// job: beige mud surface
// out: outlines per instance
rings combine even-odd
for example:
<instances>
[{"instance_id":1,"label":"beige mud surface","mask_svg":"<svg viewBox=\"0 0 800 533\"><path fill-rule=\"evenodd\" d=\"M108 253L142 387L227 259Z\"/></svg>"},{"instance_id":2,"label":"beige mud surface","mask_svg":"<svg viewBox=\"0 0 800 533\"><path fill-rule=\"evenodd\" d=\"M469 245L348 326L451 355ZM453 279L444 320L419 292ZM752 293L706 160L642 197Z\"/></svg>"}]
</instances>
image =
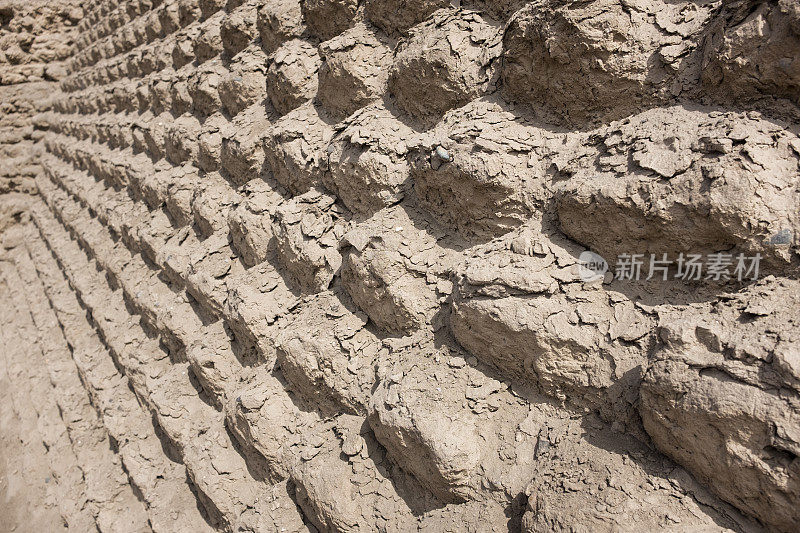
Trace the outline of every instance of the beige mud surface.
<instances>
[{"instance_id":1,"label":"beige mud surface","mask_svg":"<svg viewBox=\"0 0 800 533\"><path fill-rule=\"evenodd\" d=\"M16 413L10 407L14 403L10 397L11 383L4 369L0 369L2 373L2 400L4 408L0 417L0 446L2 450L2 460L0 460L0 514L2 519L1 531L61 531L67 529L56 505L48 495L48 486L52 481L50 468L39 436L30 428L30 421L26 423L18 418Z\"/></svg>"},{"instance_id":2,"label":"beige mud surface","mask_svg":"<svg viewBox=\"0 0 800 533\"><path fill-rule=\"evenodd\" d=\"M0 0L0 529L27 531L179 532L796 531L800 520L800 11L794 0L462 0L104 0L96 2ZM610 271L587 277L586 256L607 261ZM619 269L630 254L641 254L641 276ZM686 276L692 255L704 260L702 276Z\"/></svg>"}]
</instances>

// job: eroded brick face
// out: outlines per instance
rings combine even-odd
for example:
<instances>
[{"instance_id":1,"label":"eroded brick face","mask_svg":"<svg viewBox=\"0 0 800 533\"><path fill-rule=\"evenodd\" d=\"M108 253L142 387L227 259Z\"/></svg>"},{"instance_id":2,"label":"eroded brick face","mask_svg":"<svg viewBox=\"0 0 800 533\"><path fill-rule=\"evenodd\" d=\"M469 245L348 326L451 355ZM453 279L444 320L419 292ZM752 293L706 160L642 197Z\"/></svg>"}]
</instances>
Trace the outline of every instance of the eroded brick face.
<instances>
[{"instance_id":1,"label":"eroded brick face","mask_svg":"<svg viewBox=\"0 0 800 533\"><path fill-rule=\"evenodd\" d=\"M0 516L17 529L92 531L485 531L752 530L793 531L800 520L800 300L798 241L800 230L800 11L793 1L753 2L498 0L121 0L96 2L0 1L0 399L5 407L0 420ZM706 258L702 275L686 276L687 257ZM585 256L609 271L587 278ZM757 270L740 271L736 260L758 258Z\"/></svg>"}]
</instances>

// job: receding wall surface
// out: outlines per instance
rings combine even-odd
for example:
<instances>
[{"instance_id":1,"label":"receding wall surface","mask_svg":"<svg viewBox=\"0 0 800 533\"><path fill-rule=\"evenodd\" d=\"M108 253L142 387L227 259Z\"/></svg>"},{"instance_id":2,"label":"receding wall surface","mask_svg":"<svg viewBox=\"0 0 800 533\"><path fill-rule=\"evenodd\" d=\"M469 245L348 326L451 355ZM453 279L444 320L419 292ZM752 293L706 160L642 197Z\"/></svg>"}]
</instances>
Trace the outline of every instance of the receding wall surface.
<instances>
[{"instance_id":1,"label":"receding wall surface","mask_svg":"<svg viewBox=\"0 0 800 533\"><path fill-rule=\"evenodd\" d=\"M0 0L0 528L18 531L190 532L797 531L800 518L800 5L796 1L570 0L160 0Z\"/></svg>"}]
</instances>

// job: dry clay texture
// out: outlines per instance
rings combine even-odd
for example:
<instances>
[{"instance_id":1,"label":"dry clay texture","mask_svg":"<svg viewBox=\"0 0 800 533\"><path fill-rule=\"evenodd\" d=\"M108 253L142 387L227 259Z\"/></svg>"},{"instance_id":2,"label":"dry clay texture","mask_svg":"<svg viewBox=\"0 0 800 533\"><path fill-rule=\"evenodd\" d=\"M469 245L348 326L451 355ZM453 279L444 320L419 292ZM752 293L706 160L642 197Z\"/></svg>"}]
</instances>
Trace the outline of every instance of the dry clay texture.
<instances>
[{"instance_id":1,"label":"dry clay texture","mask_svg":"<svg viewBox=\"0 0 800 533\"><path fill-rule=\"evenodd\" d=\"M3 325L0 370L0 527L22 531L196 532L797 531L800 517L800 7L796 0L461 0L126 0L86 2L0 0L0 321ZM580 256L589 250L613 263L619 254L760 256L759 276L684 279L675 269L638 279L581 276Z\"/></svg>"}]
</instances>

